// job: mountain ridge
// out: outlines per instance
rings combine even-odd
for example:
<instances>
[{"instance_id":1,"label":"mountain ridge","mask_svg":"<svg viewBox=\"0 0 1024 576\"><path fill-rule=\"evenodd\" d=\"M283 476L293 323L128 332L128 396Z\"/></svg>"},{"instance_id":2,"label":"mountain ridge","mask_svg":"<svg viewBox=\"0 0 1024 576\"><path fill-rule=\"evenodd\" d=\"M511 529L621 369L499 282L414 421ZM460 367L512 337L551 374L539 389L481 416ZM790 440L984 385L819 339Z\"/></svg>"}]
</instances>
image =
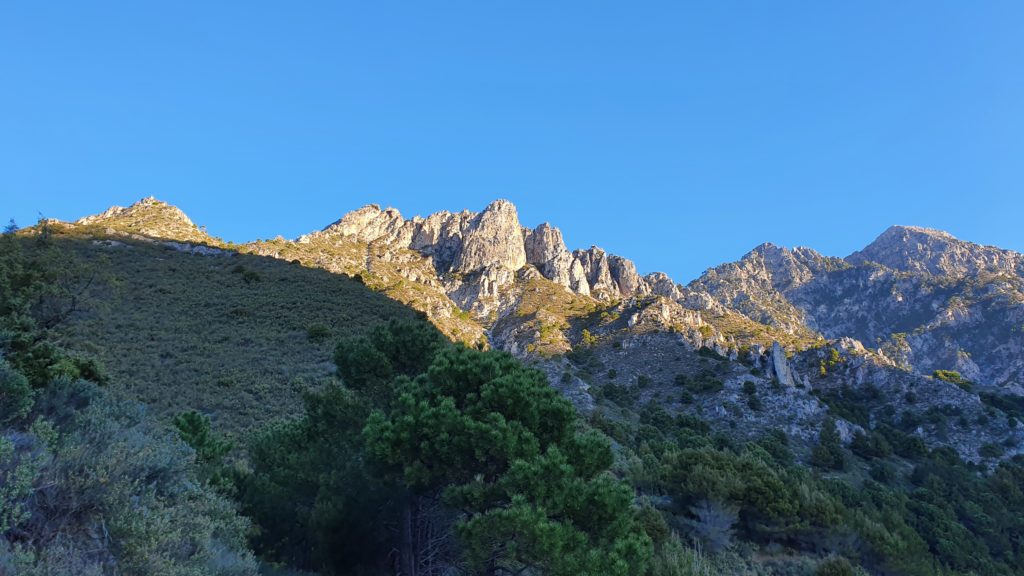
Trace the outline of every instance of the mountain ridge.
<instances>
[{"instance_id":1,"label":"mountain ridge","mask_svg":"<svg viewBox=\"0 0 1024 576\"><path fill-rule=\"evenodd\" d=\"M523 355L540 350L561 354L573 348L574 328L599 310L630 309L635 314L663 299L671 311L653 318L687 318L683 324L668 319L657 329L690 331L689 345L710 346L726 353L757 342L766 347L774 340L783 341L791 350L805 348L824 338L854 337L923 374L941 368L960 368L989 385L1019 389L1024 371L1024 362L1013 357L1020 337L995 316L1002 312L1010 322L1021 316L1017 302L1024 290L1022 254L959 240L947 232L916 226L892 225L867 246L845 258L824 255L808 247L787 248L768 242L756 246L739 260L715 266L684 286L662 272L640 275L631 260L596 247L569 250L559 229L546 221L532 228L521 225L514 203L499 198L480 211L439 212L405 219L397 209L373 203L349 212L323 228L290 241L281 238L237 245L243 251L285 258L363 278L375 288L425 312L451 336L466 341L490 340ZM79 225L208 244L221 249L230 245L199 230L180 209L149 197L126 208L116 207L78 221ZM967 359L1001 348L992 338L974 337L986 350L959 341L949 328L973 315L992 317L988 324L1012 335L996 358L986 358L987 368ZM523 307L526 290L548 294L542 304ZM965 301L986 306L985 310L957 315L955 309ZM980 275L1008 275L1000 289ZM958 284L949 291L938 287ZM909 341L910 351L899 349Z\"/></svg>"},{"instance_id":2,"label":"mountain ridge","mask_svg":"<svg viewBox=\"0 0 1024 576\"><path fill-rule=\"evenodd\" d=\"M157 255L162 248L205 259L217 270L235 270L229 262L257 256L341 275L423 314L451 340L505 350L543 373L584 415L607 410L607 397L639 405L654 402L673 413L696 415L723 433L749 440L780 429L801 449L810 449L823 423L834 419L844 443L882 422L920 437L928 447L951 447L968 462L991 461L992 443L1007 443L998 459L1020 453L1022 430L1013 427L1011 415L1024 369L1024 336L1015 327L1024 326L1024 280L1007 272L971 276L895 270L874 262L857 263L811 250L761 243L736 262L720 264L684 287L663 273L639 274L631 261L598 248L569 250L559 229L548 223L524 227L512 202L496 200L481 211L441 212L406 219L396 210L371 204L348 213L323 228L289 241L281 237L235 245L209 235L175 207L151 198L71 223L53 223L53 232L79 237L101 254L107 250ZM965 424L949 429L935 414L957 413L961 422L989 421L983 431ZM764 391L755 403L747 397L749 387ZM958 253L976 248L957 244Z\"/></svg>"}]
</instances>

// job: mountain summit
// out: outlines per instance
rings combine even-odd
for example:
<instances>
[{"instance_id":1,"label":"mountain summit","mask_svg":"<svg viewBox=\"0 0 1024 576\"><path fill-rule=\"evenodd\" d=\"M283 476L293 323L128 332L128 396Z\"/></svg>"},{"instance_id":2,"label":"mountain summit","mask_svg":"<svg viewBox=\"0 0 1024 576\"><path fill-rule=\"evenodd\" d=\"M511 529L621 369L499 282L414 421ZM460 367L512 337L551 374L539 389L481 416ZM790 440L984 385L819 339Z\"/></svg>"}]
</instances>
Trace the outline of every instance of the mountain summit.
<instances>
[{"instance_id":1,"label":"mountain summit","mask_svg":"<svg viewBox=\"0 0 1024 576\"><path fill-rule=\"evenodd\" d=\"M946 232L925 228L909 226L892 226L864 249L850 255L846 260L855 264L874 262L895 270L910 272L921 272L937 275L961 276L983 272L1002 272L1019 274L1024 268L1024 256L1018 253L993 247L980 245L960 240Z\"/></svg>"},{"instance_id":2,"label":"mountain summit","mask_svg":"<svg viewBox=\"0 0 1024 576\"><path fill-rule=\"evenodd\" d=\"M76 224L86 226L100 226L123 232L150 237L195 242L205 242L212 239L193 223L183 211L176 207L152 197L146 197L127 207L114 206L99 214L79 219Z\"/></svg>"}]
</instances>

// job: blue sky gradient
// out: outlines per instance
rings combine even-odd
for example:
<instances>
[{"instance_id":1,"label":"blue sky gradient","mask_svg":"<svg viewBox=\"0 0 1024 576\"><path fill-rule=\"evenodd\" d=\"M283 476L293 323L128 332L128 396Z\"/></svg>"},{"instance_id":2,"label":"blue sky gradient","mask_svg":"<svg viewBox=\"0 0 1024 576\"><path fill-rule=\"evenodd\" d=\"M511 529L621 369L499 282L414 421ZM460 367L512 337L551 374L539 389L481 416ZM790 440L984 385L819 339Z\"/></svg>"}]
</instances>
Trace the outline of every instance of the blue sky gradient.
<instances>
[{"instance_id":1,"label":"blue sky gradient","mask_svg":"<svg viewBox=\"0 0 1024 576\"><path fill-rule=\"evenodd\" d=\"M442 210L479 209L499 196L514 201L526 226L548 221L562 228L570 248L596 245L635 260L641 272L664 271L685 283L710 266L736 259L760 242L808 246L840 257L860 248L893 223L939 227L965 239L1023 250L1024 192L1024 3L1016 2L500 2L46 2L13 0L0 9L0 217L30 224L39 213L67 220L150 195L175 203L214 234L236 241L307 233L368 202L394 206L408 216Z\"/></svg>"}]
</instances>

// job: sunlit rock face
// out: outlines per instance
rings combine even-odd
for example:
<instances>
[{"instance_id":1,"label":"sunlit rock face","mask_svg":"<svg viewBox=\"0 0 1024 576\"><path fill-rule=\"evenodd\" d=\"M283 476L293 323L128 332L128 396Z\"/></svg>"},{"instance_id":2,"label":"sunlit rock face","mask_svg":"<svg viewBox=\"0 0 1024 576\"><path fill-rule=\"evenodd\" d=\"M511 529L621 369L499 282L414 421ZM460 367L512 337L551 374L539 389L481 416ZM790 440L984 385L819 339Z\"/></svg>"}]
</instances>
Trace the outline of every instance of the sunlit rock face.
<instances>
[{"instance_id":1,"label":"sunlit rock face","mask_svg":"<svg viewBox=\"0 0 1024 576\"><path fill-rule=\"evenodd\" d=\"M985 272L1019 274L1024 273L1024 255L1011 251L962 241L943 231L911 226L892 226L865 248L849 256L846 260L854 264L873 262L897 271L957 277Z\"/></svg>"},{"instance_id":2,"label":"sunlit rock face","mask_svg":"<svg viewBox=\"0 0 1024 576\"><path fill-rule=\"evenodd\" d=\"M936 370L958 370L981 386L1015 393L1024 391L1024 272L1024 256L1015 252L959 240L947 233L919 227L893 226L862 250L842 259L823 256L807 248L785 249L767 243L756 248L739 261L714 267L687 287L693 294L705 294L724 308L735 310L757 321L791 333L812 332L831 339L852 337L880 351L906 369L927 375ZM690 304L692 308L709 309L708 304Z\"/></svg>"},{"instance_id":3,"label":"sunlit rock face","mask_svg":"<svg viewBox=\"0 0 1024 576\"><path fill-rule=\"evenodd\" d=\"M466 211L455 213L445 211L405 220L396 209L370 205L351 212L323 230L301 237L299 242L307 242L314 238L347 238L366 243L384 243L395 248L411 249L430 259L438 274L470 274L497 267L515 272L528 265L534 267L547 279L577 294L605 299L613 299L652 292L649 281L638 274L635 265L628 259L608 254L598 247L572 252L566 247L560 230L546 223L531 229L521 226L515 206L507 200L497 200L478 213ZM658 279L666 293L671 293L675 286L663 273ZM500 281L493 272L485 275L491 281Z\"/></svg>"}]
</instances>

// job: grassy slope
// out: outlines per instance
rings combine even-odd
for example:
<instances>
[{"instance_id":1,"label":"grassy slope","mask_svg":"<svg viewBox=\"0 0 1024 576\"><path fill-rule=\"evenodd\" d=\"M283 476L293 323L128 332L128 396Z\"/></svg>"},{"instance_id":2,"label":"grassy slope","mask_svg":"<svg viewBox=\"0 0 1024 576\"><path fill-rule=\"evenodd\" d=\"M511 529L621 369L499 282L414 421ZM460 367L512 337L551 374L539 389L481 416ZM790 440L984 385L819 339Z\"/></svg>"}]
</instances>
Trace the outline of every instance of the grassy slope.
<instances>
[{"instance_id":1,"label":"grassy slope","mask_svg":"<svg viewBox=\"0 0 1024 576\"><path fill-rule=\"evenodd\" d=\"M210 414L221 428L239 433L272 419L299 412L302 390L332 373L331 343L340 337L358 334L389 318L413 318L417 313L347 277L267 257L232 253L215 256L189 255L151 242L123 241L123 245L103 246L81 237L58 236L57 242L105 276L92 290L86 308L60 327L60 338L69 348L93 354L104 362L113 388L147 403L162 418L189 408ZM330 335L323 343L310 342L306 330L315 323L329 327Z\"/></svg>"}]
</instances>

